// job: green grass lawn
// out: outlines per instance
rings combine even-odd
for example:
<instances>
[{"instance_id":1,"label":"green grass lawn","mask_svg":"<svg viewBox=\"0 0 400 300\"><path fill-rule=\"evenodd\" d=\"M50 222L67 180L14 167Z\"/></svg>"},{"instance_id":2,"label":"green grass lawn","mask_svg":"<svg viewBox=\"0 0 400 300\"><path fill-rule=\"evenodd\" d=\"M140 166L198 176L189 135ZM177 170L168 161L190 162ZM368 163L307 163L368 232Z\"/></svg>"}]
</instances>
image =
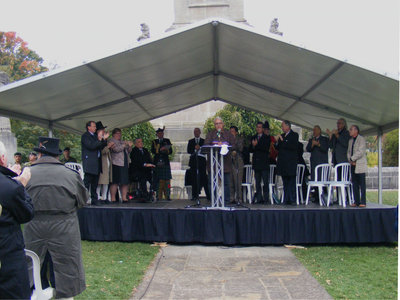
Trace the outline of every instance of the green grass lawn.
<instances>
[{"instance_id":1,"label":"green grass lawn","mask_svg":"<svg viewBox=\"0 0 400 300\"><path fill-rule=\"evenodd\" d=\"M398 204L398 191L383 191L382 196L383 204L385 204L395 206ZM373 202L378 203L378 192L376 191L367 191L367 202Z\"/></svg>"},{"instance_id":2,"label":"green grass lawn","mask_svg":"<svg viewBox=\"0 0 400 300\"><path fill-rule=\"evenodd\" d=\"M362 246L311 246L304 249L293 249L292 251L296 256L306 267L310 272L325 288L330 295L336 299L353 299L357 298L364 299L397 299L397 293L398 249L397 243L392 245ZM398 202L398 191L383 191L383 204L396 206ZM367 191L367 202L378 202L378 191Z\"/></svg>"},{"instance_id":3,"label":"green grass lawn","mask_svg":"<svg viewBox=\"0 0 400 300\"><path fill-rule=\"evenodd\" d=\"M397 270L398 250L397 245L363 246L352 247L346 246L314 246L303 249L293 249L292 251L296 256L306 267L309 271L321 284L334 299L397 299Z\"/></svg>"},{"instance_id":4,"label":"green grass lawn","mask_svg":"<svg viewBox=\"0 0 400 300\"><path fill-rule=\"evenodd\" d=\"M150 244L140 243L102 242L96 242L82 241L82 249L86 278L87 289L80 295L74 299L130 299L133 289L140 283L145 272L159 250L159 247L152 247Z\"/></svg>"}]
</instances>

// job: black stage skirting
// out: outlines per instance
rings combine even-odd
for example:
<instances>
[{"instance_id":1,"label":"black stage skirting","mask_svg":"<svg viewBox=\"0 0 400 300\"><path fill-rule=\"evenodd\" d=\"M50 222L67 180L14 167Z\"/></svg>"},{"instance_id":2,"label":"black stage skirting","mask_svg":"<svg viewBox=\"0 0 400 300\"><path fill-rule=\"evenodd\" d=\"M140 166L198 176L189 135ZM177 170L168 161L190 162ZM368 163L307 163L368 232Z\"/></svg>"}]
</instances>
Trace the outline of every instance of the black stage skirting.
<instances>
[{"instance_id":1,"label":"black stage skirting","mask_svg":"<svg viewBox=\"0 0 400 300\"><path fill-rule=\"evenodd\" d=\"M184 200L176 200L173 205L162 205L158 207L152 204L146 205L122 205L94 207L85 207L79 211L79 217L82 239L96 241L140 241L155 242L220 244L229 245L270 245L295 244L381 243L397 241L396 215L397 207L373 204L368 204L367 208L341 208L337 206L329 208L314 205L305 207L260 206L249 209L221 210L199 209L184 209Z\"/></svg>"}]
</instances>

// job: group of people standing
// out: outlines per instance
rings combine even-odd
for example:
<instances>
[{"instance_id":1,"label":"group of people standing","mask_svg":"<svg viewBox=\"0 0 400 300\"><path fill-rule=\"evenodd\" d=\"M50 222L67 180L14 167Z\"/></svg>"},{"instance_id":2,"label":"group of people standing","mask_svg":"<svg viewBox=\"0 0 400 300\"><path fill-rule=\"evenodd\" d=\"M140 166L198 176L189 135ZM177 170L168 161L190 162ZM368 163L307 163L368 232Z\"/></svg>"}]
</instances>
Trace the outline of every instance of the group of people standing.
<instances>
[{"instance_id":1,"label":"group of people standing","mask_svg":"<svg viewBox=\"0 0 400 300\"><path fill-rule=\"evenodd\" d=\"M304 146L299 140L299 135L291 129L291 123L286 120L281 123L282 134L275 136L271 136L268 122L258 122L255 129L256 133L250 140L250 144L247 150L252 154L252 167L254 171L256 190L254 196L253 203L267 204L271 201L269 192L270 164L276 164L275 174L282 177L284 197L281 204L296 205L296 181L297 165L301 164L305 166L304 178L308 177L310 173L303 158ZM214 129L208 133L205 140L200 137L201 132L199 128L194 129L195 137L188 142L187 152L192 155L189 162L189 173L192 178L190 182L193 188L193 197L197 198L200 192L204 187L207 198L210 198L209 185L210 178L207 179L206 171L210 166L206 162L206 157L200 154L200 147L204 145L225 144L231 146L228 154L224 156L224 196L226 204L242 200L243 165L246 159L246 153L243 138L238 135L238 130L237 126L231 126L230 130L224 129L223 119L217 117L214 121ZM316 125L313 129L313 135L307 143L306 150L311 153L310 161L311 167L311 180L316 180L315 167L319 165L328 163L328 150L332 149L332 162L334 166L341 163L351 163L351 175L355 202L352 206L366 207L366 187L365 176L367 171L366 148L365 138L361 136L357 125L352 125L348 131L345 119L341 118L337 122L337 129L333 130L326 129L327 136L323 136L320 126ZM307 188L304 180L303 185L303 191ZM314 192L314 198L318 199L319 195Z\"/></svg>"},{"instance_id":2,"label":"group of people standing","mask_svg":"<svg viewBox=\"0 0 400 300\"><path fill-rule=\"evenodd\" d=\"M149 182L157 193L157 200L165 199L170 201L170 188L171 172L169 156L172 152L172 145L169 139L164 138L164 129L159 128L156 132L158 138L153 141L151 151L155 157L153 159L148 150L143 147L143 139L137 138L134 142L122 140L122 131L118 128L112 129L111 138L102 122L89 121L86 125L86 132L81 136L82 154L82 162L84 174L84 183L86 187L90 192L91 202L92 205L98 205L116 202L119 188L122 202L128 202L128 187L131 182L137 182L142 197L147 197L147 182Z\"/></svg>"}]
</instances>

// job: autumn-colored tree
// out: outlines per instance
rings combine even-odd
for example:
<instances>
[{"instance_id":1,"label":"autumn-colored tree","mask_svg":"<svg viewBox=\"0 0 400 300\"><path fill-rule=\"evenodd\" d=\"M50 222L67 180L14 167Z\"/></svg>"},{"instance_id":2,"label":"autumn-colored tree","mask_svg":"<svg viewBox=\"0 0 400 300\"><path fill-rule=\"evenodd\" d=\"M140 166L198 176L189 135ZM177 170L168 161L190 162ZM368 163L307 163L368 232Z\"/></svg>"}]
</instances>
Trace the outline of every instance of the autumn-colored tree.
<instances>
[{"instance_id":1,"label":"autumn-colored tree","mask_svg":"<svg viewBox=\"0 0 400 300\"><path fill-rule=\"evenodd\" d=\"M11 81L15 81L49 70L43 66L43 60L34 50L29 49L26 42L14 32L6 32L0 31L0 71L6 72L9 76Z\"/></svg>"}]
</instances>

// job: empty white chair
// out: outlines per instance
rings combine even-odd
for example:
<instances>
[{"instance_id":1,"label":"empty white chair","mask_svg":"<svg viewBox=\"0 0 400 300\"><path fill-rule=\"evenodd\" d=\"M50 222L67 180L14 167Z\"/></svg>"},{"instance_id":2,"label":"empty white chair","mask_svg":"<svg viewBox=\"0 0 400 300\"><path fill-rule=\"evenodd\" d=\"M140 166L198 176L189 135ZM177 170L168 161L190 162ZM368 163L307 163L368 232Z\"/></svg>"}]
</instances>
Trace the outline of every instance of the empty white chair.
<instances>
[{"instance_id":1,"label":"empty white chair","mask_svg":"<svg viewBox=\"0 0 400 300\"><path fill-rule=\"evenodd\" d=\"M272 194L277 192L276 185L276 166L275 164L271 164L270 166L269 175L269 195L271 203L272 204L274 204L274 202Z\"/></svg>"},{"instance_id":2,"label":"empty white chair","mask_svg":"<svg viewBox=\"0 0 400 300\"><path fill-rule=\"evenodd\" d=\"M333 187L337 187L340 188L340 195L337 195L339 199L339 205L343 205L343 207L346 207L346 190L349 201L349 205L353 203L353 196L352 189L351 174L350 169L351 167L349 163L339 163L334 168L334 181L329 182L328 189L328 195L327 206L329 206ZM341 179L339 182L339 177Z\"/></svg>"},{"instance_id":3,"label":"empty white chair","mask_svg":"<svg viewBox=\"0 0 400 300\"><path fill-rule=\"evenodd\" d=\"M40 272L40 260L37 254L30 250L25 249L26 256L30 257L32 261L33 267L33 279L35 287L32 294L31 299L32 300L47 300L52 298L55 296L55 292L54 288L50 287L49 287L44 290L42 288Z\"/></svg>"},{"instance_id":4,"label":"empty white chair","mask_svg":"<svg viewBox=\"0 0 400 300\"><path fill-rule=\"evenodd\" d=\"M321 199L323 191L323 187L328 187L330 178L330 173L331 169L330 164L320 164L315 167L315 177L313 181L309 181L308 184L306 201L306 205L308 205L311 187L317 187L318 189L320 206L322 206L322 199Z\"/></svg>"},{"instance_id":5,"label":"empty white chair","mask_svg":"<svg viewBox=\"0 0 400 300\"><path fill-rule=\"evenodd\" d=\"M68 162L64 164L66 165L65 166L69 168L78 172L81 177L82 181L84 177L84 175L83 168L81 164L78 163Z\"/></svg>"},{"instance_id":6,"label":"empty white chair","mask_svg":"<svg viewBox=\"0 0 400 300\"><path fill-rule=\"evenodd\" d=\"M244 202L247 197L248 202L251 204L252 199L253 181L253 172L252 165L244 165L245 173L245 183L242 183L242 187L245 187L245 189L243 189L243 200Z\"/></svg>"},{"instance_id":7,"label":"empty white chair","mask_svg":"<svg viewBox=\"0 0 400 300\"><path fill-rule=\"evenodd\" d=\"M181 199L182 199L182 195L183 191L182 187L176 186L172 186L170 189L170 199L176 200Z\"/></svg>"},{"instance_id":8,"label":"empty white chair","mask_svg":"<svg viewBox=\"0 0 400 300\"><path fill-rule=\"evenodd\" d=\"M305 172L305 166L300 164L297 165L296 178L296 202L298 206L301 201L301 204L305 203L304 202L303 195L302 184Z\"/></svg>"}]
</instances>

